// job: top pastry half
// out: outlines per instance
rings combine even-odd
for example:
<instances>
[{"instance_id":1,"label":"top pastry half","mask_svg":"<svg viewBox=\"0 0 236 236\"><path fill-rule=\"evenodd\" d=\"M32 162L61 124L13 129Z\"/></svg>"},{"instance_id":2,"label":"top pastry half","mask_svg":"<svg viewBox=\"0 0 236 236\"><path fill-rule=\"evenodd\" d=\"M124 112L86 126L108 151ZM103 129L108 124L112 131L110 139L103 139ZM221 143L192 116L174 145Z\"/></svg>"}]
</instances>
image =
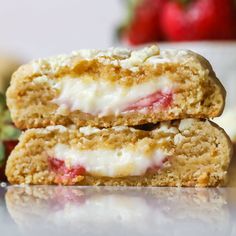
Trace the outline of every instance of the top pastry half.
<instances>
[{"instance_id":1,"label":"top pastry half","mask_svg":"<svg viewBox=\"0 0 236 236\"><path fill-rule=\"evenodd\" d=\"M18 128L24 129L29 128L45 127L49 125L62 125L67 126L73 124L77 126L88 126L107 127L121 125L133 126L148 123L155 123L160 121L187 118L212 118L220 115L223 111L225 98L225 90L213 71L211 66L205 58L191 51L185 50L160 50L156 45L137 50L121 49L116 48L105 50L81 50L68 55L63 55L46 59L40 59L20 67L13 75L12 81L7 93L7 101L13 120Z\"/></svg>"}]
</instances>

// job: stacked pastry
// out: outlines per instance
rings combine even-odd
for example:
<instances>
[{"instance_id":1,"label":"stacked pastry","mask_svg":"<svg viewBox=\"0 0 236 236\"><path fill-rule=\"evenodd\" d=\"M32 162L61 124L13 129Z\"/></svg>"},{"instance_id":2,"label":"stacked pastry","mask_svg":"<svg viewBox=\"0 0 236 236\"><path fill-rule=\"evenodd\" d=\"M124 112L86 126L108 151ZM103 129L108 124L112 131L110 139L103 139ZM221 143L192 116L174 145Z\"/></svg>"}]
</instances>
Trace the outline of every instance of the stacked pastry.
<instances>
[{"instance_id":1,"label":"stacked pastry","mask_svg":"<svg viewBox=\"0 0 236 236\"><path fill-rule=\"evenodd\" d=\"M231 143L225 131L207 119L221 115L224 107L225 90L215 75L209 62L199 55L187 50L161 50L155 45L135 51L131 51L127 49L91 50L83 50L69 54L46 59L41 59L22 66L14 73L7 95L9 108L16 126L26 131L20 136L20 141L8 160L6 171L10 183L21 184L106 185L153 186L217 186L226 184L227 172L231 155Z\"/></svg>"}]
</instances>

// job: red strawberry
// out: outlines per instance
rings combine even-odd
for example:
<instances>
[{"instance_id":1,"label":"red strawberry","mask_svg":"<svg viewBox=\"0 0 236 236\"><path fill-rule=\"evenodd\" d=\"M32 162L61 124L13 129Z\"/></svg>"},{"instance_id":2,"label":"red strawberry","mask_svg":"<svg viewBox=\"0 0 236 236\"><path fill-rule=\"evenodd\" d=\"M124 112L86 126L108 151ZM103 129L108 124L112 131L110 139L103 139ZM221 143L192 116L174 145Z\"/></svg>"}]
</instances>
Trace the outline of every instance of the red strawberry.
<instances>
[{"instance_id":1,"label":"red strawberry","mask_svg":"<svg viewBox=\"0 0 236 236\"><path fill-rule=\"evenodd\" d=\"M5 163L2 165L0 165L0 183L2 181L6 181L5 170Z\"/></svg>"},{"instance_id":2,"label":"red strawberry","mask_svg":"<svg viewBox=\"0 0 236 236\"><path fill-rule=\"evenodd\" d=\"M235 15L236 10L233 1L235 0L186 0L184 1L177 0L166 3L163 9L161 24L162 24L162 28L167 38L167 39L176 41L199 40L224 39L232 39L236 38L236 25L234 21Z\"/></svg>"},{"instance_id":3,"label":"red strawberry","mask_svg":"<svg viewBox=\"0 0 236 236\"><path fill-rule=\"evenodd\" d=\"M160 13L165 2L165 0L142 0L134 9L133 16L131 17L131 21L128 25L123 32L123 34L122 39L126 42L131 45L136 45L150 42L160 40L162 39L162 33L160 29Z\"/></svg>"},{"instance_id":4,"label":"red strawberry","mask_svg":"<svg viewBox=\"0 0 236 236\"><path fill-rule=\"evenodd\" d=\"M13 140L6 140L2 142L0 142L0 181L4 181L6 180L5 173L4 174L5 170L6 162L7 158L18 142L19 141Z\"/></svg>"},{"instance_id":5,"label":"red strawberry","mask_svg":"<svg viewBox=\"0 0 236 236\"><path fill-rule=\"evenodd\" d=\"M73 179L80 175L84 175L86 173L86 169L82 166L79 165L71 167L71 168L66 167L65 162L56 158L52 157L51 157L47 160L49 160L49 169L57 174L56 182L60 184L64 182L65 181L69 181L72 186L73 183Z\"/></svg>"},{"instance_id":6,"label":"red strawberry","mask_svg":"<svg viewBox=\"0 0 236 236\"><path fill-rule=\"evenodd\" d=\"M16 140L7 140L3 141L5 148L5 155L8 157L9 156L11 152L17 144L19 142Z\"/></svg>"},{"instance_id":7,"label":"red strawberry","mask_svg":"<svg viewBox=\"0 0 236 236\"><path fill-rule=\"evenodd\" d=\"M236 39L236 4L235 0L218 0L216 1L218 14L217 15L216 34L216 38L219 39Z\"/></svg>"},{"instance_id":8,"label":"red strawberry","mask_svg":"<svg viewBox=\"0 0 236 236\"><path fill-rule=\"evenodd\" d=\"M155 106L155 105L165 109L171 105L173 98L173 94L170 92L166 92L158 91L146 97L142 98L136 102L132 104L127 108L126 107L125 111L134 110L138 110L144 108L151 108Z\"/></svg>"},{"instance_id":9,"label":"red strawberry","mask_svg":"<svg viewBox=\"0 0 236 236\"><path fill-rule=\"evenodd\" d=\"M20 133L20 131L13 125L11 121L9 112L7 108L6 103L5 96L0 93L0 181L1 181L5 180L5 176L4 174L6 161L10 153L14 147L17 143L17 139Z\"/></svg>"}]
</instances>

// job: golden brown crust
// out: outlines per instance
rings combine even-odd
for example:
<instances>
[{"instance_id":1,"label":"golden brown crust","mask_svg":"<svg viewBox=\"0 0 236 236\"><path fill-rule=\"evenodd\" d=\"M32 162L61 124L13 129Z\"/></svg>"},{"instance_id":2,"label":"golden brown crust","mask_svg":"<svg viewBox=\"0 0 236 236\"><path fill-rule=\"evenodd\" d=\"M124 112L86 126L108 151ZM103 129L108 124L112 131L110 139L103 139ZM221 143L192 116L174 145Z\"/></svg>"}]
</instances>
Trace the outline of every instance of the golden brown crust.
<instances>
[{"instance_id":1,"label":"golden brown crust","mask_svg":"<svg viewBox=\"0 0 236 236\"><path fill-rule=\"evenodd\" d=\"M109 127L117 125L136 125L148 123L155 123L159 121L167 120L180 119L188 117L199 118L207 118L219 116L223 111L225 99L225 90L215 75L209 62L199 55L188 51L186 55L177 62L170 62L158 64L145 63L141 63L136 66L139 69L133 71L128 68L123 68L118 62L114 64L110 63L104 64L100 57L86 60L77 55L65 57L64 60L54 59L53 63L46 60L31 63L20 67L14 74L12 78L11 85L7 92L7 102L12 115L12 118L18 128L24 129L45 127L49 125L66 125L74 124L79 127L88 125L102 127ZM69 75L77 79L78 76L83 75L93 76L95 80L99 79L108 80L120 86L129 86L142 83L161 75L168 76L172 82L176 84L177 88L174 92L174 100L172 106L165 110L152 111L147 114L143 114L136 111L118 115L109 115L101 117L85 113L81 111L72 111L62 114L57 113L58 105L50 102L58 96L58 90L54 88L48 83L36 83L34 79L45 74L51 81L60 81L65 75Z\"/></svg>"},{"instance_id":2,"label":"golden brown crust","mask_svg":"<svg viewBox=\"0 0 236 236\"><path fill-rule=\"evenodd\" d=\"M61 131L56 128L51 130L43 129L34 129L26 131L22 136L18 145L12 153L8 161L6 169L6 174L11 184L57 184L57 177L55 173L49 170L47 151L57 143L64 143L75 148L94 149L92 148L106 147L112 149L123 146L133 145L137 145L138 142L142 142L143 147L154 145L158 140L160 146L168 151L173 151L173 156L165 163L163 168L156 172L147 173L143 176L136 176L117 178L103 177L87 175L75 177L72 181L68 179L60 183L66 185L74 184L77 185L94 185L133 186L220 186L225 185L227 178L227 172L232 152L231 142L223 130L211 122L189 119L180 121L173 121L167 130L162 126L151 131L138 131L134 132L128 128L124 130L105 129L97 133L86 135L82 134L75 130L67 129ZM171 131L170 128L175 129Z\"/></svg>"}]
</instances>

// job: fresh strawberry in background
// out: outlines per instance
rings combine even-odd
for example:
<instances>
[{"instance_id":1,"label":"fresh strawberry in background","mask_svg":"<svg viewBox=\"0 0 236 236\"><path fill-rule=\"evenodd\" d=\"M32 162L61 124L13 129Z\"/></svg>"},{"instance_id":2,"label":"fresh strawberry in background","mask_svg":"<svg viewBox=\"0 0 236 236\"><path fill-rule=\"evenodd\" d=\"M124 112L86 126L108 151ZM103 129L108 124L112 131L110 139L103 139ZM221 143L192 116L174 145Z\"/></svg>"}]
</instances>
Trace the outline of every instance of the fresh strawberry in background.
<instances>
[{"instance_id":1,"label":"fresh strawberry in background","mask_svg":"<svg viewBox=\"0 0 236 236\"><path fill-rule=\"evenodd\" d=\"M16 140L8 140L1 142L0 143L0 181L6 181L5 171L6 161L11 152L17 144L19 142Z\"/></svg>"},{"instance_id":2,"label":"fresh strawberry in background","mask_svg":"<svg viewBox=\"0 0 236 236\"><path fill-rule=\"evenodd\" d=\"M236 8L234 0L173 0L168 2L164 5L161 17L161 25L167 40L174 41L203 40L221 40L236 39Z\"/></svg>"},{"instance_id":3,"label":"fresh strawberry in background","mask_svg":"<svg viewBox=\"0 0 236 236\"><path fill-rule=\"evenodd\" d=\"M124 26L121 27L120 32L120 37L122 41L128 44L133 45L137 45L162 40L163 38L160 25L160 16L163 7L167 0L144 0L134 1L128 0L128 16Z\"/></svg>"},{"instance_id":4,"label":"fresh strawberry in background","mask_svg":"<svg viewBox=\"0 0 236 236\"><path fill-rule=\"evenodd\" d=\"M6 103L5 96L0 93L0 181L4 181L6 180L5 173L4 175L5 169L6 161L11 152L17 143L17 139L20 133L20 131L13 125L11 121L9 112L6 106Z\"/></svg>"}]
</instances>

